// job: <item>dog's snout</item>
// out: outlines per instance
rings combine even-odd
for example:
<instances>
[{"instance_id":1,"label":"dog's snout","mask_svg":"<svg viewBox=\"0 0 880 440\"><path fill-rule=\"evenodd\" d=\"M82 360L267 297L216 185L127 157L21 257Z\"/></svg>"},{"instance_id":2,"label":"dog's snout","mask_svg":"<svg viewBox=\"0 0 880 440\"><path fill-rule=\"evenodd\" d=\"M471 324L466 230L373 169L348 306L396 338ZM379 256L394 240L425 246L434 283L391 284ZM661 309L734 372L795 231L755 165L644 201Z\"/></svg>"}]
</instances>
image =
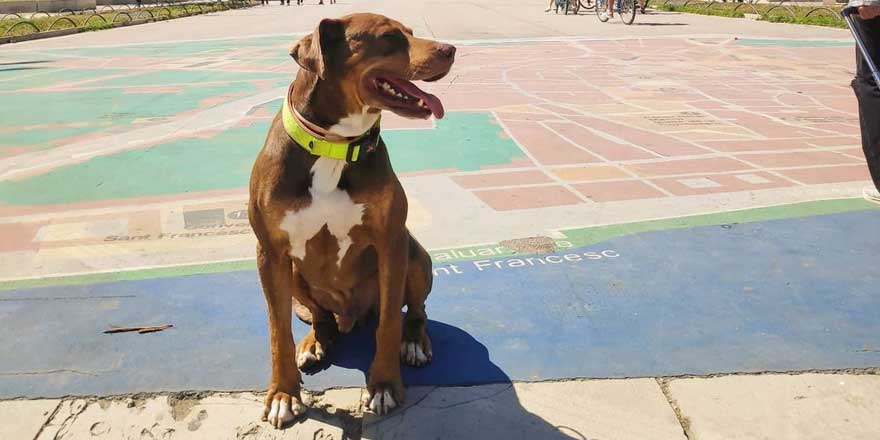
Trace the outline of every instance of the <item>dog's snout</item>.
<instances>
[{"instance_id":1,"label":"dog's snout","mask_svg":"<svg viewBox=\"0 0 880 440\"><path fill-rule=\"evenodd\" d=\"M454 57L456 51L456 47L448 44L440 44L437 49L443 56L447 58L451 58Z\"/></svg>"}]
</instances>

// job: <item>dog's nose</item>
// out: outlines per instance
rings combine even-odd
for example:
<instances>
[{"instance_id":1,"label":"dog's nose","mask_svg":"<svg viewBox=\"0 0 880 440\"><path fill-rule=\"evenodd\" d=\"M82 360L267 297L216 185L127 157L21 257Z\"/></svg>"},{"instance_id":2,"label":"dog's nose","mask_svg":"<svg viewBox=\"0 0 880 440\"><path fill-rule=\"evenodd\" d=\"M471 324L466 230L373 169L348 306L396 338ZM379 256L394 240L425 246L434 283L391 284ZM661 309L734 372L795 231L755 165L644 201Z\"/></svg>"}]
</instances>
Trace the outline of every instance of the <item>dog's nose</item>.
<instances>
[{"instance_id":1,"label":"dog's nose","mask_svg":"<svg viewBox=\"0 0 880 440\"><path fill-rule=\"evenodd\" d=\"M456 47L448 44L441 44L438 46L438 50L444 57L448 58L452 58L455 54L456 50Z\"/></svg>"}]
</instances>

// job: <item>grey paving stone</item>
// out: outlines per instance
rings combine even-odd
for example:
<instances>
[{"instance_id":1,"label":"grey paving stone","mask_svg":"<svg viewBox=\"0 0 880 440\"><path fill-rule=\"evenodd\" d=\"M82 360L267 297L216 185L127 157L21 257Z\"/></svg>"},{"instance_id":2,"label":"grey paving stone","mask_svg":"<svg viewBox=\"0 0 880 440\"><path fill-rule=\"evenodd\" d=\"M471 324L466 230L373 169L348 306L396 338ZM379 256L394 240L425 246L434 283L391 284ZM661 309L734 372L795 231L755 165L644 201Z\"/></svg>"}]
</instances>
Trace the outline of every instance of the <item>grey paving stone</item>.
<instances>
[{"instance_id":1,"label":"grey paving stone","mask_svg":"<svg viewBox=\"0 0 880 440\"><path fill-rule=\"evenodd\" d=\"M706 379L685 379L673 380L669 387L670 394L680 407L682 415L687 418L692 440L726 440L749 439L785 440L876 439L880 437L880 376L866 375L805 374L791 375L730 376Z\"/></svg>"},{"instance_id":2,"label":"grey paving stone","mask_svg":"<svg viewBox=\"0 0 880 440\"><path fill-rule=\"evenodd\" d=\"M0 401L0 439L33 439L59 404L61 400L16 400L12 401Z\"/></svg>"},{"instance_id":3,"label":"grey paving stone","mask_svg":"<svg viewBox=\"0 0 880 440\"><path fill-rule=\"evenodd\" d=\"M67 439L162 439L166 440L191 439L225 439L248 440L293 439L339 440L343 438L342 420L321 409L310 410L307 418L283 430L276 430L260 420L262 408L262 396L249 393L223 393L199 399L179 399L162 396L147 399L91 400L83 399L64 401L53 419L41 434L40 439L62 438Z\"/></svg>"},{"instance_id":4,"label":"grey paving stone","mask_svg":"<svg viewBox=\"0 0 880 440\"><path fill-rule=\"evenodd\" d=\"M415 388L408 390L407 403L404 408L385 418L369 415L365 416L363 438L373 440L398 438L411 439L541 439L661 440L666 439L684 440L683 432L672 410L654 379L620 380L571 381L547 383L502 384L470 387L436 388Z\"/></svg>"}]
</instances>

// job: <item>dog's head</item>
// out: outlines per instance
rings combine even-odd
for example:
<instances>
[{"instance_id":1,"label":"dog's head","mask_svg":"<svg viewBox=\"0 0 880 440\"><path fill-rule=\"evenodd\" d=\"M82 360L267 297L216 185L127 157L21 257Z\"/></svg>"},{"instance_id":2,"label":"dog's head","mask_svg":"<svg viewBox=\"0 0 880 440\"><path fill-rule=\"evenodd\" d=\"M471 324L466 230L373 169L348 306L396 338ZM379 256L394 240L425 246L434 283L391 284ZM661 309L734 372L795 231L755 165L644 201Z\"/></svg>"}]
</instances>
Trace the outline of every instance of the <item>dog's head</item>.
<instances>
[{"instance_id":1,"label":"dog's head","mask_svg":"<svg viewBox=\"0 0 880 440\"><path fill-rule=\"evenodd\" d=\"M400 23L382 15L361 13L346 16L339 19L323 19L313 33L293 45L290 54L302 68L318 76L322 81L340 87L348 111L361 113L364 107L379 110L388 110L408 118L427 118L433 114L437 118L442 118L444 113L442 104L437 97L418 88L412 81L437 81L448 73L454 61L456 47L434 41L414 37L412 30Z\"/></svg>"}]
</instances>

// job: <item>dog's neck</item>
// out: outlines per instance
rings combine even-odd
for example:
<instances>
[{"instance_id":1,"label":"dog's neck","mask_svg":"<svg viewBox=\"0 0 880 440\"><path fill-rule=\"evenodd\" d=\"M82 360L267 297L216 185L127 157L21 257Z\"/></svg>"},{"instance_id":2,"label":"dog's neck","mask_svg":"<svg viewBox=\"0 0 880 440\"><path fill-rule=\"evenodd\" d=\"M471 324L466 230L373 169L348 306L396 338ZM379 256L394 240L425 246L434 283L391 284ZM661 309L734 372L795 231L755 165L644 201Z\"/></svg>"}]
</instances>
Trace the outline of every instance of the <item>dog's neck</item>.
<instances>
[{"instance_id":1,"label":"dog's neck","mask_svg":"<svg viewBox=\"0 0 880 440\"><path fill-rule=\"evenodd\" d=\"M348 109L349 102L345 99L343 88L336 84L322 79L313 73L306 70L301 69L295 80L292 94L289 98L292 106L304 123L312 130L329 138L337 138L341 139L359 137L371 129L380 115L379 111L365 106L359 109Z\"/></svg>"}]
</instances>

